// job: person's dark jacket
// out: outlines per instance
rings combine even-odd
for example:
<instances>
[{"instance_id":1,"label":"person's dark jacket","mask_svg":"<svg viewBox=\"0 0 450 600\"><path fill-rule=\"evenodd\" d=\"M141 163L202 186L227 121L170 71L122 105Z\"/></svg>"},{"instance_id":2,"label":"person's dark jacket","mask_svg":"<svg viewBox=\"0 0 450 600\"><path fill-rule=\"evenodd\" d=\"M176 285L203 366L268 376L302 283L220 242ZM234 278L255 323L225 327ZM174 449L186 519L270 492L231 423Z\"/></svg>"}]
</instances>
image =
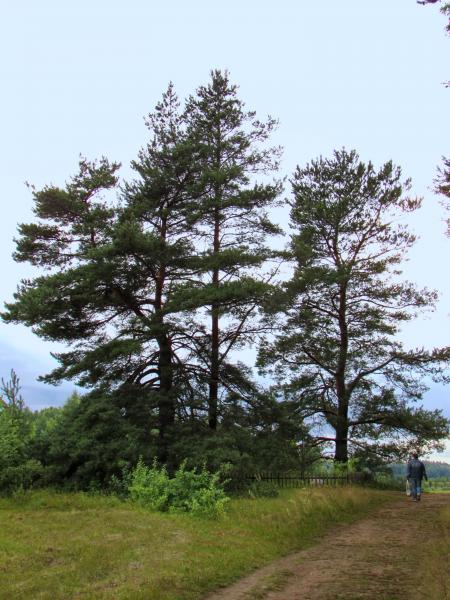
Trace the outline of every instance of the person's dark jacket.
<instances>
[{"instance_id":1,"label":"person's dark jacket","mask_svg":"<svg viewBox=\"0 0 450 600\"><path fill-rule=\"evenodd\" d=\"M425 468L424 464L420 460L416 459L411 459L407 465L407 478L410 479L422 480L422 478L428 479Z\"/></svg>"}]
</instances>

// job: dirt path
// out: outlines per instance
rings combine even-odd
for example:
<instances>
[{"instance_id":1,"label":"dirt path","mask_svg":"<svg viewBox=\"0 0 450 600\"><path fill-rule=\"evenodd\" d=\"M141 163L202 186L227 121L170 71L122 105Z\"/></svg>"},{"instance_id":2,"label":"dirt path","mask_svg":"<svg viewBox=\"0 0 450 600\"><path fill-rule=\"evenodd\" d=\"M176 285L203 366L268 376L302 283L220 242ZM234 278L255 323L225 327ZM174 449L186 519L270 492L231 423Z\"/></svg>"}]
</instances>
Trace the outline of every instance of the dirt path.
<instances>
[{"instance_id":1,"label":"dirt path","mask_svg":"<svg viewBox=\"0 0 450 600\"><path fill-rule=\"evenodd\" d=\"M386 505L371 515L349 526L337 527L316 545L306 550L288 556L254 572L237 583L210 596L206 600L357 600L409 600L418 596L417 587L424 556L435 535L438 539L439 531L436 526L436 514L442 508L450 504L450 494L427 494L420 503L415 503L403 496Z\"/></svg>"}]
</instances>

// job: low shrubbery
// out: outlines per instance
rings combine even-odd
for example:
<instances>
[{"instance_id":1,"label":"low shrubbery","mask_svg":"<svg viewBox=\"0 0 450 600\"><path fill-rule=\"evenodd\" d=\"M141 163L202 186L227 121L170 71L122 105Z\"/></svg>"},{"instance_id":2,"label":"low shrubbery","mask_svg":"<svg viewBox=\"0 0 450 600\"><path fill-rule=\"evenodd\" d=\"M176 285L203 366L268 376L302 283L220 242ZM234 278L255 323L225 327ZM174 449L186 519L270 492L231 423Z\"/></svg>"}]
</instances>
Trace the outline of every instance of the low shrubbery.
<instances>
[{"instance_id":1,"label":"low shrubbery","mask_svg":"<svg viewBox=\"0 0 450 600\"><path fill-rule=\"evenodd\" d=\"M173 477L169 477L167 470L164 466L158 467L155 461L151 467L146 466L141 459L128 478L131 499L142 505L157 511L180 512L188 512L199 516L218 517L222 512L229 499L225 493L218 473L210 473L204 468L200 471L187 469L184 462L176 472Z\"/></svg>"}]
</instances>

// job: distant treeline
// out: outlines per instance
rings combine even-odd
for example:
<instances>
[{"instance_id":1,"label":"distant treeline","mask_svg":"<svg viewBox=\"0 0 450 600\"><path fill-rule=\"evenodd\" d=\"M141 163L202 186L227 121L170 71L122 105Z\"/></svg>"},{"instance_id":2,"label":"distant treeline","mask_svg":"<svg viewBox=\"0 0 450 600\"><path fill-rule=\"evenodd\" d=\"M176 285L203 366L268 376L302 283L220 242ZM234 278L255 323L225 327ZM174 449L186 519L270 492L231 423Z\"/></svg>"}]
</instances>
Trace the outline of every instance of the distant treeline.
<instances>
[{"instance_id":1,"label":"distant treeline","mask_svg":"<svg viewBox=\"0 0 450 600\"><path fill-rule=\"evenodd\" d=\"M436 461L425 461L421 461L425 464L427 474L430 479L450 478L450 464L444 462ZM394 476L404 476L406 472L406 465L401 463L400 463L390 465L390 467Z\"/></svg>"}]
</instances>

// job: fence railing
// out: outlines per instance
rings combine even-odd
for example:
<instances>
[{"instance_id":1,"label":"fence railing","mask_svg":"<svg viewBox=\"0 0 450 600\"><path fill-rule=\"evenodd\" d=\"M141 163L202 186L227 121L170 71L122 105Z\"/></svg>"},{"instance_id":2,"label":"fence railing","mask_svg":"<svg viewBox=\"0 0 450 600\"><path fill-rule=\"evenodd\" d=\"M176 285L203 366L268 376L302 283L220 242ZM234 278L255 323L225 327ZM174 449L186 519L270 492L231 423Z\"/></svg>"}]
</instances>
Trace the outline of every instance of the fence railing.
<instances>
[{"instance_id":1,"label":"fence railing","mask_svg":"<svg viewBox=\"0 0 450 600\"><path fill-rule=\"evenodd\" d=\"M425 490L433 490L437 491L442 490L450 490L450 478L443 478L439 479L430 479L422 484Z\"/></svg>"},{"instance_id":2,"label":"fence railing","mask_svg":"<svg viewBox=\"0 0 450 600\"><path fill-rule=\"evenodd\" d=\"M282 488L297 488L311 486L332 486L368 483L371 478L369 474L365 473L350 473L342 475L307 475L299 474L262 472L264 473L244 474L235 475L232 480L231 487L237 490L245 488L256 482L268 482Z\"/></svg>"}]
</instances>

